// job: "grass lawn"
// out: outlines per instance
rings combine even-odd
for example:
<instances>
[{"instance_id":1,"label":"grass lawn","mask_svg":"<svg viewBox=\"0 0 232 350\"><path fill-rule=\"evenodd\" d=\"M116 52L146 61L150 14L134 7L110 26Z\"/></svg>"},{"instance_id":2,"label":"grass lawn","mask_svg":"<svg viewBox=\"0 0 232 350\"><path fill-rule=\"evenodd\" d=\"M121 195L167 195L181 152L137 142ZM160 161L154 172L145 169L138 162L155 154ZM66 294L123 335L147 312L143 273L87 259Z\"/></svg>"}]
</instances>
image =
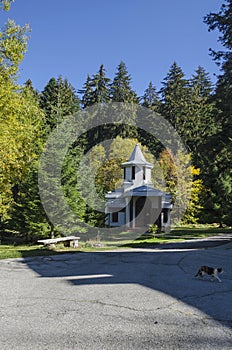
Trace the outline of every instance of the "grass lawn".
<instances>
[{"instance_id":1,"label":"grass lawn","mask_svg":"<svg viewBox=\"0 0 232 350\"><path fill-rule=\"evenodd\" d=\"M100 242L101 246L97 247L94 241L90 242L80 242L80 246L78 249L70 248L64 248L62 244L57 245L55 249L49 249L42 246L34 245L0 245L0 259L13 258L20 258L38 256L43 256L66 253L81 252L90 252L104 250L126 248L142 248L147 247L151 248L163 243L171 243L198 238L204 238L212 236L216 236L221 234L232 233L232 228L218 228L211 225L205 226L191 227L185 227L177 228L166 234L158 234L154 237L141 236L134 240L126 240L126 233L122 234L122 240L120 240L109 242Z\"/></svg>"},{"instance_id":2,"label":"grass lawn","mask_svg":"<svg viewBox=\"0 0 232 350\"><path fill-rule=\"evenodd\" d=\"M44 256L57 254L57 252L43 247L40 247L36 245L19 245L13 246L15 245L0 245L0 259L13 258L20 258L38 256Z\"/></svg>"}]
</instances>

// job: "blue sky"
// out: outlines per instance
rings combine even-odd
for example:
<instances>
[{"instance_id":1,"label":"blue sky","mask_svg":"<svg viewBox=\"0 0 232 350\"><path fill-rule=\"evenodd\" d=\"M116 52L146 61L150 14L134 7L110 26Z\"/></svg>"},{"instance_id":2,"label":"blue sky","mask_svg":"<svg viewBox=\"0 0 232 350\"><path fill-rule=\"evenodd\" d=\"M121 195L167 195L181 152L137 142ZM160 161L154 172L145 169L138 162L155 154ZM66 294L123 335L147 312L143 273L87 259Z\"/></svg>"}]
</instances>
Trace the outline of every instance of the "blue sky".
<instances>
[{"instance_id":1,"label":"blue sky","mask_svg":"<svg viewBox=\"0 0 232 350\"><path fill-rule=\"evenodd\" d=\"M34 87L41 91L45 86L51 77L57 77L61 75L69 80L76 90L81 89L86 80L87 74L95 74L103 63L108 77L113 78L120 61L124 61L132 78L132 88L141 96L151 80L158 90L163 80L174 60L180 66L188 79L199 65L203 66L210 74L211 80L215 82L214 74L218 74L218 68L209 55L209 48L219 49L218 36L216 32L209 33L207 27L203 22L203 16L211 12L218 12L224 0L83 0L16 0L9 13L1 14L0 23L1 27L8 17L13 19L19 24L29 23L31 30L28 51L20 68L20 83L24 83L28 78L32 80Z\"/></svg>"}]
</instances>

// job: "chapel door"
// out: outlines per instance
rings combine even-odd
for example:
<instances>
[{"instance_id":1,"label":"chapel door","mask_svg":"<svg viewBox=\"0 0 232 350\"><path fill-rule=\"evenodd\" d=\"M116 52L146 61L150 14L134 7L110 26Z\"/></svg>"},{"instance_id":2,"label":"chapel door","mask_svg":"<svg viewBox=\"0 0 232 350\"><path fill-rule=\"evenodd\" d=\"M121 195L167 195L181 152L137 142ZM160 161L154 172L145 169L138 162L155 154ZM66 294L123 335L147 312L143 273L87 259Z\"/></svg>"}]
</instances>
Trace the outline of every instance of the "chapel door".
<instances>
[{"instance_id":1,"label":"chapel door","mask_svg":"<svg viewBox=\"0 0 232 350\"><path fill-rule=\"evenodd\" d=\"M152 208L151 201L149 198L145 197L140 197L136 200L135 207L135 226L138 227L149 226L152 222L151 212Z\"/></svg>"}]
</instances>

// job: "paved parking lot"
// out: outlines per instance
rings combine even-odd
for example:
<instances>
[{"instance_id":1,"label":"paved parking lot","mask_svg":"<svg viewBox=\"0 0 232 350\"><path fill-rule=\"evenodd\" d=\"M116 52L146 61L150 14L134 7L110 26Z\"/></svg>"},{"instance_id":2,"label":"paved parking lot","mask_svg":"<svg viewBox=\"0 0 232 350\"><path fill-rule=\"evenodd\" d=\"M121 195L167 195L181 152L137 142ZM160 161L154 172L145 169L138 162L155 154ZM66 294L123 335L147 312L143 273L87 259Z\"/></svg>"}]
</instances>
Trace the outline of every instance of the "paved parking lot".
<instances>
[{"instance_id":1,"label":"paved parking lot","mask_svg":"<svg viewBox=\"0 0 232 350\"><path fill-rule=\"evenodd\" d=\"M155 349L232 349L232 250L230 245L205 249L171 249L134 251L136 250L107 252L64 254L58 256L0 260L0 330L0 350L34 349L46 350L69 349L118 349L132 350ZM222 283L195 279L194 275L201 264L223 267Z\"/></svg>"}]
</instances>

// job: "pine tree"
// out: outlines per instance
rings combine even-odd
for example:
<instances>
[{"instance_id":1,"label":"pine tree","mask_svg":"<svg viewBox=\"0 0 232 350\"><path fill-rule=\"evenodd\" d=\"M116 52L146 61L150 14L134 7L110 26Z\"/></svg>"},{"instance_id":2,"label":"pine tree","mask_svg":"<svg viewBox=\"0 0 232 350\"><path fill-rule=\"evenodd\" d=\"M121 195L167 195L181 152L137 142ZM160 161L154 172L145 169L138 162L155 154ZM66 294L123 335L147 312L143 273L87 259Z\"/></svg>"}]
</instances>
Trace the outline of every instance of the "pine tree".
<instances>
[{"instance_id":1,"label":"pine tree","mask_svg":"<svg viewBox=\"0 0 232 350\"><path fill-rule=\"evenodd\" d=\"M131 126L134 124L136 117L136 106L139 102L139 99L134 91L131 86L131 77L128 72L127 68L124 62L120 62L117 68L117 70L110 88L111 92L111 102L118 102L122 104L118 107L122 109L118 115L118 121L115 126L114 131L115 129L115 136L119 135L125 138L129 137L136 138L137 136L137 131L135 126Z\"/></svg>"},{"instance_id":2,"label":"pine tree","mask_svg":"<svg viewBox=\"0 0 232 350\"><path fill-rule=\"evenodd\" d=\"M183 124L185 120L186 108L186 104L189 100L189 94L188 81L184 78L184 74L181 68L174 62L169 71L167 75L164 79L162 83L163 86L160 91L162 104L160 110L161 114L165 117L180 134L181 137L184 134L183 129Z\"/></svg>"},{"instance_id":3,"label":"pine tree","mask_svg":"<svg viewBox=\"0 0 232 350\"><path fill-rule=\"evenodd\" d=\"M135 92L135 91L132 90L131 85L131 77L128 73L127 68L124 62L120 62L119 66L117 67L117 71L111 85L111 96L112 102L123 102L134 103L138 103L138 98Z\"/></svg>"},{"instance_id":4,"label":"pine tree","mask_svg":"<svg viewBox=\"0 0 232 350\"><path fill-rule=\"evenodd\" d=\"M210 31L217 29L220 33L219 40L226 50L218 52L211 50L212 55L216 61L221 67L222 74L219 75L216 88L215 99L216 106L222 112L218 113L217 122L220 127L216 135L213 135L208 142L207 148L206 163L211 170L209 181L209 199L207 203L208 215L210 219L213 217L222 225L224 223L231 225L232 221L231 213L232 199L232 172L231 168L232 158L231 146L232 140L232 79L232 18L232 0L225 0L221 7L219 13L211 13L205 16L204 20Z\"/></svg>"},{"instance_id":5,"label":"pine tree","mask_svg":"<svg viewBox=\"0 0 232 350\"><path fill-rule=\"evenodd\" d=\"M70 233L70 234L74 234L78 232L84 232L83 225L84 218L86 213L86 204L84 199L80 190L80 184L78 180L78 165L82 156L83 156L83 151L80 147L76 146L69 150L64 160L64 162L61 181L63 192L68 204L72 211L77 217L76 224Z\"/></svg>"},{"instance_id":6,"label":"pine tree","mask_svg":"<svg viewBox=\"0 0 232 350\"><path fill-rule=\"evenodd\" d=\"M158 91L157 93L156 88L157 87L153 86L152 80L149 84L148 88L144 91L144 95L142 97L142 104L140 104L144 107L149 108L154 111L159 111L160 105L159 97L158 96Z\"/></svg>"},{"instance_id":7,"label":"pine tree","mask_svg":"<svg viewBox=\"0 0 232 350\"><path fill-rule=\"evenodd\" d=\"M110 79L106 77L104 65L102 64L100 67L98 72L92 76L92 79L88 74L86 82L81 90L78 90L78 93L82 95L81 103L82 103L83 108L85 108L93 105L98 103L100 104L104 104L110 101L109 91L109 87Z\"/></svg>"},{"instance_id":8,"label":"pine tree","mask_svg":"<svg viewBox=\"0 0 232 350\"><path fill-rule=\"evenodd\" d=\"M190 80L189 83L191 89L190 94L188 113L185 124L185 132L184 139L193 154L193 160L196 166L203 166L200 159L201 155L204 151L204 146L210 136L215 134L218 126L216 124L216 118L217 110L214 102L212 96L213 86L208 74L203 67L198 67L195 73Z\"/></svg>"},{"instance_id":9,"label":"pine tree","mask_svg":"<svg viewBox=\"0 0 232 350\"><path fill-rule=\"evenodd\" d=\"M14 203L11 209L11 216L7 223L7 227L10 231L13 227L15 232L17 230L17 236L21 237L27 242L34 242L41 237L46 237L49 233L49 224L48 219L42 205L39 194L38 181L38 163L36 160L25 175L21 182L14 186L13 190L14 198Z\"/></svg>"},{"instance_id":10,"label":"pine tree","mask_svg":"<svg viewBox=\"0 0 232 350\"><path fill-rule=\"evenodd\" d=\"M158 94L155 87L152 82L150 82L147 89L144 92L144 94L141 99L141 106L144 107L143 112L143 121L144 129L142 128L141 128L137 130L138 134L138 138L140 142L148 147L151 152L155 155L159 154L162 148L160 142L151 134L153 134L156 127L154 120L154 113L157 113L156 114L160 112L161 104ZM150 114L148 110L145 112L145 108L146 108L152 111ZM148 133L145 129L149 129L150 133Z\"/></svg>"},{"instance_id":11,"label":"pine tree","mask_svg":"<svg viewBox=\"0 0 232 350\"><path fill-rule=\"evenodd\" d=\"M92 105L93 103L93 92L94 90L92 84L92 80L89 74L87 77L87 79L82 89L78 90L78 93L82 95L81 102L81 104L84 109L87 107Z\"/></svg>"},{"instance_id":12,"label":"pine tree","mask_svg":"<svg viewBox=\"0 0 232 350\"><path fill-rule=\"evenodd\" d=\"M104 66L102 65L101 65L99 70L98 73L94 75L92 79L93 95L93 101L91 102L96 103L104 104L110 101L109 93L109 85L110 79L106 77L105 72Z\"/></svg>"},{"instance_id":13,"label":"pine tree","mask_svg":"<svg viewBox=\"0 0 232 350\"><path fill-rule=\"evenodd\" d=\"M72 117L74 114L77 122L76 128L81 131L82 122L77 113L80 109L79 102L74 89L68 81L60 76L57 79L51 78L41 95L41 99L40 103L46 114L47 132L52 131L57 134L57 140L55 135L53 135L53 147L49 159L45 159L45 165L41 171L43 182L43 189L45 193L43 200L48 210L52 212L56 220L64 222L64 226L54 227L54 223L49 219L50 231L50 237L58 232L63 233L65 226L66 234L68 230L77 230L79 227L79 217L82 218L83 204L79 194L76 188L78 184L75 182L76 176L76 165L81 154L78 140L75 145L70 145L70 151L63 161L63 179L52 175L52 168L56 169L56 161L60 156L60 151L62 152L64 146L64 142L67 142L68 132L64 135L66 124L71 120L73 121ZM73 215L70 215L70 211L66 207L61 213L59 205L62 201L59 190L61 184L64 195L67 196L67 201L70 205ZM50 189L46 194L46 187ZM78 214L76 220L74 214Z\"/></svg>"},{"instance_id":14,"label":"pine tree","mask_svg":"<svg viewBox=\"0 0 232 350\"><path fill-rule=\"evenodd\" d=\"M45 87L41 94L40 103L41 108L44 110L46 117L46 122L49 128L49 130L53 130L63 119L66 116L74 114L79 110L79 100L76 95L75 90L71 84L69 83L67 79L63 79L60 75L58 78L59 79L51 78L48 83Z\"/></svg>"},{"instance_id":15,"label":"pine tree","mask_svg":"<svg viewBox=\"0 0 232 350\"><path fill-rule=\"evenodd\" d=\"M24 85L24 89L27 91L31 91L30 92L39 103L40 96L39 98L39 91L35 89L34 90L33 84L31 80L32 79L28 79L25 83Z\"/></svg>"},{"instance_id":16,"label":"pine tree","mask_svg":"<svg viewBox=\"0 0 232 350\"><path fill-rule=\"evenodd\" d=\"M105 216L104 211L104 203L102 200L104 197L104 193L102 192L102 188L97 181L97 176L99 169L105 161L106 156L104 147L101 145L97 145L92 147L90 151L86 153L81 164L79 164L77 177L78 181L78 188L85 202L85 212L83 217L85 222L92 226L101 226L104 221Z\"/></svg>"}]
</instances>

